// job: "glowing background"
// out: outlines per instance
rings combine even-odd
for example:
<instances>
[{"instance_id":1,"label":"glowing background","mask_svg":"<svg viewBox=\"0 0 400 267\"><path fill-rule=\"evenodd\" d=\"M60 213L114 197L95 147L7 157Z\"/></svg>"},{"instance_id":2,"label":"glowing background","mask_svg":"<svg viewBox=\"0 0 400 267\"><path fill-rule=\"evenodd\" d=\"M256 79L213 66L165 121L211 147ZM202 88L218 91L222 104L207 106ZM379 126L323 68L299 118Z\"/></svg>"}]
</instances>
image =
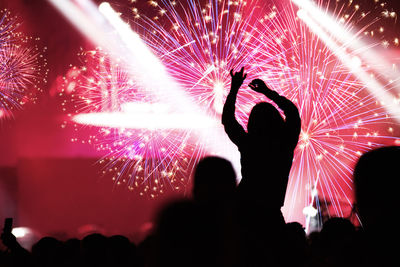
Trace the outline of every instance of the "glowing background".
<instances>
[{"instance_id":1,"label":"glowing background","mask_svg":"<svg viewBox=\"0 0 400 267\"><path fill-rule=\"evenodd\" d=\"M110 213L127 206L145 205L135 195L157 200L173 191L181 195L190 191L190 174L195 164L201 156L216 153L229 156L229 149L214 149L213 142L204 139L204 133L210 132L209 138L217 140L220 111L230 85L229 68L244 65L249 72L248 81L259 76L267 81L268 85L295 102L302 114L302 132L297 149L284 209L285 219L306 222L303 207L311 206L325 210L328 206L330 215L349 216L352 202L351 168L361 153L375 146L397 144L400 133L399 125L385 108L389 103L381 103L355 74L355 69L360 68L377 81L392 95L394 104L398 105L398 82L392 75L392 71L397 71L399 57L396 3L373 1L324 1L323 11L331 13L337 23L354 32L355 40L363 40L367 45L358 50L330 35L352 60L352 71L297 15L297 7L289 1L274 4L270 1L263 1L266 7L242 1L210 1L198 1L199 5L192 5L170 1L128 1L110 1L111 5L140 37L167 70L167 74L182 88L185 95L201 109L205 127L167 127L127 125L120 127L132 112L150 117L161 112L180 116L185 114L169 95L158 86L151 89L121 55L113 55L93 44L92 39L78 33L55 9L41 4L10 2L18 10L24 22L20 30L31 30L33 36L41 36L40 47L48 47L49 84L37 103L12 120L2 121L1 148L5 152L0 156L1 164L16 164L20 158L65 157L93 157L101 160L97 166L104 172L104 178L86 180L70 179L65 175L57 176L58 182L49 179L51 186L46 188L56 200L73 189L82 193L75 198L84 198L84 191L90 192L95 200L104 195L113 199L112 205L105 205ZM249 112L259 96L244 86L238 95L237 117L244 126ZM121 122L106 125L113 117L99 121L96 126L78 124L79 114L107 113L119 116ZM29 179L29 169L23 171L27 195L37 199L32 184L40 181L40 175L32 175L37 180ZM372 50L381 57L372 64L361 58ZM100 195L96 195L98 183L110 179ZM72 1L79 10L84 10L82 0ZM312 196L315 184L319 194L320 203ZM89 173L79 168L77 176L82 179ZM46 176L45 163L42 167L40 174ZM147 80L150 84L158 80L153 77ZM50 205L44 198L40 205ZM62 211L68 204L56 207ZM101 1L95 1L96 11ZM35 209L28 206L35 217ZM87 214L82 211L79 216L83 217Z\"/></svg>"},{"instance_id":2,"label":"glowing background","mask_svg":"<svg viewBox=\"0 0 400 267\"><path fill-rule=\"evenodd\" d=\"M108 153L101 162L106 164L106 169L115 171L114 179L118 185L126 185L129 190L153 197L170 189L183 190L192 171L189 166L193 166L201 156L212 153L228 156L226 151L218 151L196 135L196 128L217 127L223 103L230 86L229 69L243 65L249 73L248 82L255 77L262 77L271 88L288 97L298 106L302 119L302 130L291 173L285 205L283 211L287 220L304 221L303 208L313 206L330 216L349 216L352 209L352 187L351 174L354 163L363 152L377 146L399 144L396 134L400 128L395 118L399 102L399 93L394 89L398 81L392 78L391 72L396 72L398 62L392 58L390 62L364 61L360 58L363 53L374 52L398 46L397 36L383 37L384 30L379 18L396 21L398 15L378 3L376 7L381 8L380 17L362 11L362 6L354 2L319 2L319 8L328 14L332 13L333 27L340 25L348 32L354 32L351 39L342 41L330 33L324 38L299 17L298 8L289 1L283 5L263 4L258 1L149 1L147 9L141 13L133 0L132 5L117 6L132 28L165 66L168 73L187 95L193 101L210 117L210 123L195 118L198 127L172 124L173 118L163 126L136 124L122 114L137 113L146 120L156 121L149 117L143 103L149 103L157 110L160 102L167 103L161 113L168 114L169 92L159 84L149 90L149 78L134 78L139 73L121 57L98 50L81 53L84 65L75 68L77 76L66 80L62 92L73 97L62 104L72 106L73 115L83 112L94 113L95 117L76 115L74 121L82 124L99 126L99 132L88 139L96 148ZM248 114L254 104L263 99L244 86L238 97L237 108L237 118L245 127ZM377 90L388 92L390 103L385 103L374 95L369 82L382 84ZM377 34L376 29L383 41L377 41L370 37ZM354 48L353 43L365 42L366 46ZM115 118L105 116L109 111L114 112ZM63 107L71 117L71 108ZM315 187L320 198L315 200ZM126 111L127 105L136 110ZM145 63L151 58L142 57ZM363 79L358 72L368 77ZM125 15L124 9L131 11ZM115 121L107 125L107 120ZM182 186L176 186L178 180ZM115 124L118 117L121 121Z\"/></svg>"}]
</instances>

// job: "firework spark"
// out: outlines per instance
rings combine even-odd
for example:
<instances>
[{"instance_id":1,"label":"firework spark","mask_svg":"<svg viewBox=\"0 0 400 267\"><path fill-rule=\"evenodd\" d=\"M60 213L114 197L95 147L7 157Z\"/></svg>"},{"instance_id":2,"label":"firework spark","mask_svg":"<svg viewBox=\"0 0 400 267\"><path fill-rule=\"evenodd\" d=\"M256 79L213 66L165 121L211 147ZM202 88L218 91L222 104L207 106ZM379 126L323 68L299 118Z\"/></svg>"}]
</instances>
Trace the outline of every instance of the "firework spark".
<instances>
[{"instance_id":1,"label":"firework spark","mask_svg":"<svg viewBox=\"0 0 400 267\"><path fill-rule=\"evenodd\" d=\"M30 37L25 36L20 32L17 31L19 24L16 17L11 17L9 11L3 9L0 21L0 113L0 117L8 117L13 115L13 111L20 109L27 103L35 103L37 99L37 94L42 91L41 85L46 82L45 78L47 74L46 66L46 62L42 54L45 50L41 52L35 44L36 40Z\"/></svg>"},{"instance_id":2,"label":"firework spark","mask_svg":"<svg viewBox=\"0 0 400 267\"><path fill-rule=\"evenodd\" d=\"M132 80L132 75L127 66L121 61L113 59L107 52L98 49L90 52L82 52L80 56L85 66L78 68L73 68L64 83L63 93L69 97L63 102L63 109L67 112L73 109L73 114L69 114L75 122L94 125L98 118L99 133L95 136L90 136L87 142L93 144L98 151L102 151L107 154L100 162L104 167L104 173L113 172L116 185L125 184L128 189L146 196L154 197L171 189L176 190L184 190L193 167L199 158L204 152L199 143L192 135L192 129L198 127L193 125L193 121L186 121L192 124L187 130L179 130L189 125L182 126L182 119L189 114L180 114L174 113L173 108L162 103L158 97L143 89ZM91 120L88 124L81 120L87 119ZM194 121L199 125L201 117ZM79 127L74 122L74 127Z\"/></svg>"},{"instance_id":3,"label":"firework spark","mask_svg":"<svg viewBox=\"0 0 400 267\"><path fill-rule=\"evenodd\" d=\"M398 133L399 127L386 111L384 106L370 94L363 83L357 79L320 38L298 19L295 8L290 5L280 8L273 6L264 10L260 19L255 1L246 6L253 6L244 12L245 1L230 2L218 1L208 1L204 8L199 8L199 1L189 1L188 7L175 2L160 1L157 6L164 11L162 19L150 19L134 20L144 31L143 38L156 52L170 70L173 77L183 85L193 98L210 110L210 114L218 115L221 106L217 101L224 100L229 84L228 71L235 66L244 66L250 74L264 78L272 88L293 100L299 108L302 119L302 131L291 174L284 211L287 218L303 221L301 210L311 204L312 196L312 188L316 188L322 201L318 209L327 209L330 216L345 216L352 206L352 181L351 176L353 164L363 152L377 146L396 143L394 131ZM336 22L349 29L355 29L354 25L364 25L361 29L355 30L354 40L369 37L366 33L377 27L377 20L374 15L362 12L360 6L355 3L336 3L318 3L327 12L333 12ZM238 108L236 116L242 124L246 124L249 111L256 101L258 96L244 88L238 96ZM364 66L355 52L352 58L354 67L362 67L369 70L375 66ZM393 85L386 83L384 89L389 92L393 91Z\"/></svg>"},{"instance_id":4,"label":"firework spark","mask_svg":"<svg viewBox=\"0 0 400 267\"><path fill-rule=\"evenodd\" d=\"M399 130L399 126L381 103L367 90L365 85L351 71L324 42L303 23L297 18L295 7L289 6L283 11L274 13L273 17L265 16L256 27L259 31L256 38L262 41L262 45L255 41L248 42L260 52L259 60L260 71L268 82L269 86L292 100L298 106L302 120L302 131L293 164L284 208L285 216L290 220L300 220L299 211L304 207L309 207L318 202L318 208L326 211L329 216L348 216L352 206L352 168L359 156L364 152L378 146L396 144L397 139L393 133L393 129ZM369 20L368 16L359 16L358 10L338 3L323 5L321 1L320 8L327 11L331 8L338 10L335 14L336 23L342 24L350 30L361 20ZM352 69L363 68L369 71L375 66L364 66L355 52L352 56ZM386 83L383 90L394 93L393 87L390 83ZM357 40L365 36L360 30L353 38ZM315 189L318 193L320 200L315 200ZM341 48L346 50L346 44Z\"/></svg>"},{"instance_id":5,"label":"firework spark","mask_svg":"<svg viewBox=\"0 0 400 267\"><path fill-rule=\"evenodd\" d=\"M257 1L206 1L204 6L197 1L152 1L148 4L157 11L157 16L147 16L134 7L129 8L133 13L133 26L135 30L169 70L169 74L182 86L192 99L207 111L210 117L218 120L230 84L229 69L243 65L249 73L248 80L258 76L264 79L271 88L288 97L298 106L302 120L302 130L291 173L284 210L287 220L304 221L302 209L318 202L318 210L328 210L329 215L345 216L352 207L352 167L360 155L367 150L378 146L398 143L399 126L386 111L384 107L349 70L328 46L297 17L297 10L291 5L283 6L259 7ZM173 130L153 131L149 129L136 129L100 127L99 134L89 140L99 149L108 152L104 160L107 165L107 171L115 172L114 178L117 184L126 184L130 190L137 188L143 193L149 193L153 196L164 192L167 187L179 188L185 184L198 158L208 151L192 134L194 130ZM161 103L162 99L148 92L135 83L135 76L124 69L120 62L108 63L109 56L96 52L91 59L85 62L85 67L76 69L79 78L66 81L65 91L72 91L75 113L108 111L121 112L125 103ZM337 1L325 4L321 1L319 5L323 9L334 14L335 20L346 28L355 29L355 25L363 25L354 38L371 38L371 32L376 26L376 17L362 11L362 7L353 2L343 4ZM254 104L260 101L259 95L243 87L238 96L236 116L242 125L246 125L249 112ZM367 67L354 52L351 59L355 68L363 68L368 71L376 66ZM393 85L386 82L384 90L393 93ZM322 201L317 200L316 191Z\"/></svg>"}]
</instances>

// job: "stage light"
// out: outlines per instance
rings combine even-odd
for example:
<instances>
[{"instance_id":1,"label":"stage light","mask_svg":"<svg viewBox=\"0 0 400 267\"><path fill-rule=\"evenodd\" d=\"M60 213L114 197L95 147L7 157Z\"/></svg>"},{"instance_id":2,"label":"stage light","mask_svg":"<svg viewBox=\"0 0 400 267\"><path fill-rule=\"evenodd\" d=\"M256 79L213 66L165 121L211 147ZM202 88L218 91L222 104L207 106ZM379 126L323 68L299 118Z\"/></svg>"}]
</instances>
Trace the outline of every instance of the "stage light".
<instances>
[{"instance_id":1,"label":"stage light","mask_svg":"<svg viewBox=\"0 0 400 267\"><path fill-rule=\"evenodd\" d=\"M218 114L222 114L223 106L224 102L223 101L223 96L225 88L225 87L224 83L218 81L214 83L213 92L214 90L214 98L213 105L214 109Z\"/></svg>"},{"instance_id":2,"label":"stage light","mask_svg":"<svg viewBox=\"0 0 400 267\"><path fill-rule=\"evenodd\" d=\"M28 234L32 232L29 228L25 227L16 227L12 229L12 234L17 238L22 238L26 236Z\"/></svg>"},{"instance_id":3,"label":"stage light","mask_svg":"<svg viewBox=\"0 0 400 267\"><path fill-rule=\"evenodd\" d=\"M374 50L371 45L364 42L358 38L358 34L344 27L328 13L328 10L322 10L311 1L309 0L292 0L293 3L298 6L301 10L299 17L305 13L309 14L312 19L322 28L342 44L343 47L350 48L353 52L357 51L357 56L371 66L378 66L379 69L375 68L375 72L382 72L389 77L388 80L390 80L397 85L397 91L400 91L400 84L399 73L393 66L393 64L388 62L384 56Z\"/></svg>"},{"instance_id":4,"label":"stage light","mask_svg":"<svg viewBox=\"0 0 400 267\"><path fill-rule=\"evenodd\" d=\"M318 214L318 210L311 206L308 206L303 209L303 214L308 217L314 217Z\"/></svg>"},{"instance_id":5,"label":"stage light","mask_svg":"<svg viewBox=\"0 0 400 267\"><path fill-rule=\"evenodd\" d=\"M208 117L197 114L171 112L166 105L158 104L147 104L127 103L125 108L120 112L83 113L74 116L73 120L78 123L95 126L104 127L130 129L147 129L152 130L175 129L195 129L216 127L216 121Z\"/></svg>"},{"instance_id":6,"label":"stage light","mask_svg":"<svg viewBox=\"0 0 400 267\"><path fill-rule=\"evenodd\" d=\"M100 46L103 46L108 43L103 33L105 28L104 21L101 16L93 17L94 13L92 12L91 16L90 16L70 0L48 0L51 4L65 16L82 34L90 39L94 43ZM99 28L99 23L103 25ZM83 4L83 1L80 1L80 4Z\"/></svg>"},{"instance_id":7,"label":"stage light","mask_svg":"<svg viewBox=\"0 0 400 267\"><path fill-rule=\"evenodd\" d=\"M308 11L301 9L297 13L298 17L323 41L326 45L343 63L359 80L363 82L366 87L387 110L391 113L393 117L400 121L400 107L396 101L395 97L392 96L389 92L385 91L385 87L374 78L371 74L366 72L361 66L361 60L356 59L354 55L348 53L344 47L340 45L326 32L322 28L313 18ZM335 28L332 24L331 28Z\"/></svg>"},{"instance_id":8,"label":"stage light","mask_svg":"<svg viewBox=\"0 0 400 267\"><path fill-rule=\"evenodd\" d=\"M232 161L238 174L240 169L239 154L236 148L227 137L220 122L214 118L207 118L208 113L190 98L181 87L169 74L160 60L131 28L107 2L101 3L97 9L91 0L79 0L79 6L65 0L49 0L55 7L95 44L109 51L110 55L118 60L122 60L121 64L125 64L127 70L138 86L148 93L155 96L163 102L174 108L174 116L165 121L162 126L149 125L153 127L176 128L177 124L166 126L166 122L171 122L182 114L192 114L192 121L199 119L200 124L196 126L196 133L206 147L210 148L209 153L222 156ZM109 128L118 124L122 127L136 127L131 121L131 116L118 111L115 112L118 113L111 116L114 120L116 115L123 116L114 124L104 117L112 115L106 112L103 117L101 111L97 114L81 114L76 116L75 121L93 125L98 124L107 127L104 123L109 122ZM214 125L205 129L204 125ZM191 43L183 45L180 49ZM192 122L188 126L194 126Z\"/></svg>"}]
</instances>

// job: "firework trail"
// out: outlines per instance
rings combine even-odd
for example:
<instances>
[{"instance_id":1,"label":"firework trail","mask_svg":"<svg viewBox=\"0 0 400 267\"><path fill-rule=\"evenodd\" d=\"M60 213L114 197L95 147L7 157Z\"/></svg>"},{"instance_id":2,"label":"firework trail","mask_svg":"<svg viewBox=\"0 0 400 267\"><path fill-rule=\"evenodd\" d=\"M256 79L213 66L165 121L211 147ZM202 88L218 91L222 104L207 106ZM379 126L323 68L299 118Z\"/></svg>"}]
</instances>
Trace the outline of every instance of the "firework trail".
<instances>
[{"instance_id":1,"label":"firework trail","mask_svg":"<svg viewBox=\"0 0 400 267\"><path fill-rule=\"evenodd\" d=\"M159 9L159 15L152 18L145 17L134 21L143 38L170 70L170 74L186 89L194 99L208 109L211 115L218 116L229 88L230 78L227 71L237 66L244 66L251 76L262 76L271 88L288 97L298 106L302 119L302 131L295 159L293 164L284 211L288 219L303 220L301 212L303 208L315 204L312 194L314 187L319 193L319 197L324 200L317 208L326 210L330 216L346 216L352 205L352 166L360 155L371 148L396 142L395 132L400 128L391 118L384 108L349 71L328 47L298 19L295 8L291 5L283 6L257 7L258 1L207 1L203 8L199 1L188 1L187 6L177 1L151 1L150 5ZM347 29L353 29L355 25L362 25L354 39L370 37L379 20L372 14L364 13L356 3L332 3L319 1L319 7L335 14L337 23L344 24ZM260 100L256 94L243 88L238 95L236 115L243 126L246 124L249 112L253 105ZM396 17L384 7L381 14L386 16ZM361 64L356 52L353 57L354 64ZM376 44L387 47L387 41L383 39ZM392 91L391 85L387 84L385 90ZM140 17L138 11L134 9L135 17ZM373 65L361 67L373 69ZM376 32L382 31L379 26Z\"/></svg>"},{"instance_id":2,"label":"firework trail","mask_svg":"<svg viewBox=\"0 0 400 267\"><path fill-rule=\"evenodd\" d=\"M245 24L241 18L244 5L230 6L223 0L217 6L209 4L203 7L198 2L188 2L191 11L180 17L176 4L168 2L168 10L175 13L167 14L171 28L171 34L163 28L158 26L150 19L142 20L143 25L135 24L138 33L142 34L145 42L162 61L173 78L214 118L219 123L227 88L230 84L229 70L237 65L241 65L250 60L244 44L249 35L245 30ZM87 142L95 143L96 149L107 151L107 156L102 160L106 165L106 170L114 170L116 183L126 183L129 189L139 188L140 193L150 191L152 196L164 192L166 188L180 190L186 185L196 163L206 152L202 140L195 136L192 129L165 129L161 130L100 127L100 134ZM109 63L111 56L99 51L85 53L84 68L79 68L79 77L65 83L65 92L71 90L71 82L74 88L73 107L75 114L91 112L123 111L133 103L144 103L164 109L171 108L160 105L162 99L134 82L134 76L121 62L116 65ZM256 98L249 93L241 98L249 104L241 107L243 115L251 109L250 98L255 104ZM104 81L105 77L111 77L116 82ZM118 80L123 75L131 82ZM109 95L104 88L110 88ZM162 41L164 46L157 45ZM155 30L160 34L152 34Z\"/></svg>"},{"instance_id":3,"label":"firework trail","mask_svg":"<svg viewBox=\"0 0 400 267\"><path fill-rule=\"evenodd\" d=\"M144 30L148 32L141 35L171 70L171 75L184 86L192 96L217 114L219 110L215 102L221 95L223 100L229 88L228 70L237 66L244 66L251 75L261 75L271 88L288 97L298 106L302 120L302 131L291 174L284 211L288 219L303 220L301 212L303 208L314 204L312 193L315 187L322 201L317 208L326 210L329 216L347 216L352 204L352 168L355 162L363 152L377 146L394 144L398 139L395 134L399 127L383 107L349 71L328 47L298 19L295 8L290 4L280 8L275 6L257 8L257 1L248 1L247 6L253 6L244 12L245 1L230 2L218 1L208 1L204 8L195 8L201 5L196 1L188 1L189 8L176 2L161 1L157 6L153 0L153 5L158 7L163 18L138 20ZM379 19L372 14L364 13L356 3L332 3L319 1L319 7L329 12L334 12L337 23L344 24L347 29L353 29L355 25L362 25L357 31L355 38L370 38L374 32L381 32L382 27L378 25ZM245 125L251 108L258 100L258 96L244 88L238 95L237 116L240 122ZM371 46L387 46L387 41L383 38ZM215 89L216 84L225 89L218 95ZM361 64L356 52L353 57L355 64ZM393 87L387 82L385 90L393 92ZM387 17L388 10L384 6L381 15ZM362 66L372 70L374 66ZM396 17L391 11L388 16Z\"/></svg>"},{"instance_id":4,"label":"firework trail","mask_svg":"<svg viewBox=\"0 0 400 267\"><path fill-rule=\"evenodd\" d=\"M243 65L249 74L248 81L255 77L253 62L256 52L250 49L247 44L256 32L251 26L255 21L256 13L262 8L256 5L252 7L245 1L188 1L184 2L172 1L163 1L159 4L153 0L149 4L158 7L160 16L155 18L144 17L140 20L133 20L132 25L146 43L162 61L169 71L170 75L212 116L220 117L223 105L231 79L229 71ZM238 120L243 123L245 119L241 115L249 112L251 108L259 99L245 86L239 96L238 102L243 104L238 106L240 110Z\"/></svg>"},{"instance_id":5,"label":"firework trail","mask_svg":"<svg viewBox=\"0 0 400 267\"><path fill-rule=\"evenodd\" d=\"M157 16L147 16L134 7L128 9L133 11L132 27L161 60L171 75L199 105L205 109L210 116L218 120L230 85L229 70L243 65L249 73L248 82L257 76L263 78L271 88L291 99L298 106L302 120L302 131L295 155L283 211L288 220L304 221L303 208L315 206L321 213L326 211L329 216L347 216L352 206L352 183L351 174L354 163L363 152L377 146L398 144L399 125L393 121L384 108L349 71L328 47L299 20L293 5L261 7L258 1L190 1L182 2L176 1L150 1L149 5L157 11ZM88 141L96 144L97 149L107 151L107 156L102 160L107 166L104 172L113 172L116 184L126 184L131 191L138 187L140 194L149 193L152 197L164 192L167 188L180 189L185 185L198 159L211 151L191 134L196 130L160 130L100 127L99 133ZM102 53L88 53L92 58L79 71L79 78L66 81L65 91L72 90L74 112L122 111L128 103L143 103L158 104L161 100L135 83L134 75L123 69L123 64L108 64L108 55L98 56ZM370 38L378 20L373 15L363 12L355 2L335 3L319 3L320 7L334 13L338 23L352 29L357 25L363 25L357 32L356 38ZM254 104L265 99L243 86L238 95L236 116L242 125L246 125L249 113ZM354 63L366 68L374 66L362 66L358 57L354 54ZM382 39L374 43L387 48L387 43ZM392 91L393 87L388 83L384 90ZM111 95L103 88L114 88ZM317 198L312 192L318 192ZM389 12L389 17L396 17ZM396 37L393 42L396 46Z\"/></svg>"},{"instance_id":6,"label":"firework trail","mask_svg":"<svg viewBox=\"0 0 400 267\"><path fill-rule=\"evenodd\" d=\"M2 10L0 16L0 107L0 118L13 116L13 111L21 109L27 103L35 103L37 99L37 95L42 91L41 85L46 82L47 70L45 68L47 64L45 59L43 58L43 54L46 49L42 51L35 45L36 39L26 36L17 30L19 25L17 17L12 17L8 10Z\"/></svg>"},{"instance_id":7,"label":"firework trail","mask_svg":"<svg viewBox=\"0 0 400 267\"><path fill-rule=\"evenodd\" d=\"M392 145L398 142L394 132L399 130L399 126L382 105L368 91L362 83L356 79L328 47L297 18L295 7L289 6L278 13L275 7L255 26L258 31L256 40L249 42L259 53L259 73L264 73L264 77L270 87L291 99L298 106L302 120L302 131L292 167L285 203L284 212L288 220L299 220L299 212L305 207L315 206L328 216L348 216L353 205L352 192L352 168L359 156L367 150L384 145ZM321 5L321 9L335 8L336 14L335 20L352 30L353 25L360 25L363 20L370 20L368 16L359 14L354 6L341 4ZM363 22L365 27L358 30L356 39L364 38L366 30L374 23ZM353 61L361 67L361 61L354 52ZM392 85L387 82L385 90L394 92ZM319 200L314 198L317 191ZM373 70L373 65L367 67Z\"/></svg>"},{"instance_id":8,"label":"firework trail","mask_svg":"<svg viewBox=\"0 0 400 267\"><path fill-rule=\"evenodd\" d=\"M153 129L149 127L99 127L98 135L91 135L86 142L93 144L96 149L107 154L99 162L104 165L104 174L111 172L116 185L125 185L128 189L141 195L148 196L152 198L169 190L184 190L193 167L204 152L190 130L182 131L173 127L168 127L161 129L154 125ZM83 52L79 55L82 60L83 67L71 69L63 84L63 93L68 96L63 102L63 110L71 116L78 116L82 113L115 114L119 113L119 117L128 116L125 120L132 120L132 115L139 114L134 119L150 115L149 121L166 114L173 115L169 106L163 104L157 96L142 88L132 78L132 74L122 60L116 60L106 52L98 48L92 51ZM78 124L73 123L78 130ZM72 109L73 113L69 113Z\"/></svg>"}]
</instances>

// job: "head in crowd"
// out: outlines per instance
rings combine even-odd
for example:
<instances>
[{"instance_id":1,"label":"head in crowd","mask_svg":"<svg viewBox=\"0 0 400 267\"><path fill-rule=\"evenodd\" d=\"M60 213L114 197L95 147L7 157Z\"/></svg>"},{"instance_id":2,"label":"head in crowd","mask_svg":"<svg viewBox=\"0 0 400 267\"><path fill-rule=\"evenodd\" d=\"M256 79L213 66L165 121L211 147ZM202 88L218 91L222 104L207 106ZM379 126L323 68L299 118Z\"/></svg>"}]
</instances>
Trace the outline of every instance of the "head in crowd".
<instances>
[{"instance_id":1,"label":"head in crowd","mask_svg":"<svg viewBox=\"0 0 400 267\"><path fill-rule=\"evenodd\" d=\"M278 110L271 104L266 102L262 102L255 105L252 110L250 114L247 126L247 132L253 136L261 136L264 138L271 136L272 137L281 135L283 131L284 121Z\"/></svg>"},{"instance_id":2,"label":"head in crowd","mask_svg":"<svg viewBox=\"0 0 400 267\"><path fill-rule=\"evenodd\" d=\"M230 198L233 196L236 186L236 175L232 165L228 160L218 157L214 156L210 156L202 159L198 164L195 171L194 177L193 196L195 201L204 203L205 202L211 202L218 201L222 199Z\"/></svg>"},{"instance_id":3,"label":"head in crowd","mask_svg":"<svg viewBox=\"0 0 400 267\"><path fill-rule=\"evenodd\" d=\"M389 222L384 218L392 213L397 209L399 202L397 195L398 193L398 181L400 177L399 173L400 155L400 147L396 146L378 148L362 155L356 165L354 172L355 194L357 206L361 219L362 224L366 231L381 231L385 229L385 225Z\"/></svg>"}]
</instances>

